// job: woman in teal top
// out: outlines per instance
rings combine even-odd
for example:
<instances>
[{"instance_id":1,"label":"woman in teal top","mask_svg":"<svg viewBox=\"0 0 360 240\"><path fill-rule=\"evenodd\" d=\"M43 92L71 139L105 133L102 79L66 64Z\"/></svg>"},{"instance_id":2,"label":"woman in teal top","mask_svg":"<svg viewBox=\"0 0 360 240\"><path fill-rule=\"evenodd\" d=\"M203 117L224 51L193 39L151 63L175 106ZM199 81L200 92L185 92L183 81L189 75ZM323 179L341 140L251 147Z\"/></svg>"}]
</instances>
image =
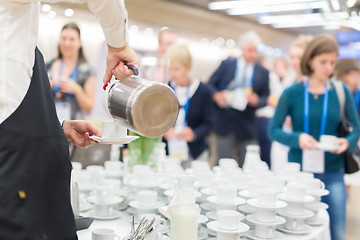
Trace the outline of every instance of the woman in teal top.
<instances>
[{"instance_id":1,"label":"woman in teal top","mask_svg":"<svg viewBox=\"0 0 360 240\"><path fill-rule=\"evenodd\" d=\"M301 164L303 170L314 172L316 177L321 179L331 194L321 199L329 205L330 224L332 240L341 240L345 239L346 216L346 194L344 180L344 157L346 151L351 151L356 145L359 138L359 120L354 105L354 101L351 92L343 85L345 92L346 103L345 108L345 114L354 127L354 131L345 138L337 138L334 143L340 146L336 151L328 152L318 150L320 135L332 135L338 137L338 132L340 121L340 106L334 85L328 80L333 72L337 58L338 46L336 42L331 36L325 35L320 35L310 42L305 52L301 61L301 69L305 77L303 82L297 83L285 90L280 98L270 129L270 138L291 147L288 157L288 162L296 162ZM286 117L288 115L292 118L293 132L289 133L283 131L282 127Z\"/></svg>"}]
</instances>

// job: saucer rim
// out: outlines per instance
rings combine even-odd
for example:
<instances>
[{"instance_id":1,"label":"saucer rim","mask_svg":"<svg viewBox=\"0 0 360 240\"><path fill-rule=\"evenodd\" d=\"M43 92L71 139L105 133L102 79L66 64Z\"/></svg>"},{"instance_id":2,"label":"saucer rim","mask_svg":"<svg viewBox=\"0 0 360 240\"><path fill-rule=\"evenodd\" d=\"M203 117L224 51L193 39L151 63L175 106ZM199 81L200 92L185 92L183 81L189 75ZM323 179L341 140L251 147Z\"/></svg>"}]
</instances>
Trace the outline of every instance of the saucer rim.
<instances>
[{"instance_id":1,"label":"saucer rim","mask_svg":"<svg viewBox=\"0 0 360 240\"><path fill-rule=\"evenodd\" d=\"M303 210L303 214L301 215L296 215L290 214L285 212L285 209L279 209L278 211L277 209L277 214L278 214L286 218L297 219L304 219L309 218L315 215L314 214L311 210L305 209Z\"/></svg>"},{"instance_id":2,"label":"saucer rim","mask_svg":"<svg viewBox=\"0 0 360 240\"><path fill-rule=\"evenodd\" d=\"M123 202L124 202L125 199L122 197L115 195L114 198L114 200L110 201L97 201L96 198L96 196L88 196L86 199L87 201L96 205L112 205L117 204ZM93 199L94 197L95 199Z\"/></svg>"},{"instance_id":3,"label":"saucer rim","mask_svg":"<svg viewBox=\"0 0 360 240\"><path fill-rule=\"evenodd\" d=\"M120 138L104 138L96 136L90 136L89 138L99 143L104 144L113 144L115 143L119 144L124 143L128 143L140 137L136 136L131 136L127 135L127 136Z\"/></svg>"},{"instance_id":4,"label":"saucer rim","mask_svg":"<svg viewBox=\"0 0 360 240\"><path fill-rule=\"evenodd\" d=\"M104 217L95 215L95 209L93 209L91 210L86 212L86 214L82 216L87 216L94 219L99 220L111 220L120 218L122 213L121 211L114 209L114 212L118 214L117 215L115 214L111 216Z\"/></svg>"},{"instance_id":5,"label":"saucer rim","mask_svg":"<svg viewBox=\"0 0 360 240\"><path fill-rule=\"evenodd\" d=\"M256 225L262 225L271 226L275 226L283 224L286 222L286 219L282 217L278 216L275 217L275 222L263 222L256 220L256 218L255 214L248 214L245 219L250 222Z\"/></svg>"},{"instance_id":6,"label":"saucer rim","mask_svg":"<svg viewBox=\"0 0 360 240\"><path fill-rule=\"evenodd\" d=\"M217 196L216 195L213 195L208 197L207 196L206 200L212 203L221 205L230 206L235 206L242 205L246 203L246 200L245 199L240 197L236 197L236 198L235 202L231 203L218 202L217 200Z\"/></svg>"},{"instance_id":7,"label":"saucer rim","mask_svg":"<svg viewBox=\"0 0 360 240\"><path fill-rule=\"evenodd\" d=\"M255 230L252 229L248 231L245 234L245 236L253 240L265 240L264 238L260 238L255 235ZM278 231L275 231L275 237L270 239L271 240L279 240L284 238L284 235ZM249 234L254 234L251 236L249 236Z\"/></svg>"},{"instance_id":8,"label":"saucer rim","mask_svg":"<svg viewBox=\"0 0 360 240\"><path fill-rule=\"evenodd\" d=\"M307 194L305 195L303 200L298 200L288 199L287 196L289 196L285 193L282 193L278 195L279 199L284 201L286 202L303 203L309 203L314 201L315 199L314 197Z\"/></svg>"},{"instance_id":9,"label":"saucer rim","mask_svg":"<svg viewBox=\"0 0 360 240\"><path fill-rule=\"evenodd\" d=\"M206 227L218 233L218 232L223 233L233 233L235 234L244 233L250 230L250 228L247 224L240 222L239 223L239 228L237 230L229 231L223 230L217 227L217 222L219 221L212 221L208 223L207 223ZM247 228L247 230L242 230L242 228ZM214 225L216 226L213 226Z\"/></svg>"},{"instance_id":10,"label":"saucer rim","mask_svg":"<svg viewBox=\"0 0 360 240\"><path fill-rule=\"evenodd\" d=\"M297 235L304 235L310 233L312 231L312 227L309 225L305 223L304 226L304 228L307 228L307 231L306 229L304 230L289 230L285 228L285 225L281 225L277 226L277 228L276 229L285 233Z\"/></svg>"},{"instance_id":11,"label":"saucer rim","mask_svg":"<svg viewBox=\"0 0 360 240\"><path fill-rule=\"evenodd\" d=\"M134 203L138 203L140 201L136 200L134 200L129 202L129 206L135 209L146 210L150 210L159 209L157 208L164 206L160 204L162 204L162 203L158 201L157 203L158 204L152 207L142 207L137 204L134 205Z\"/></svg>"},{"instance_id":12,"label":"saucer rim","mask_svg":"<svg viewBox=\"0 0 360 240\"><path fill-rule=\"evenodd\" d=\"M253 207L264 209L281 209L286 207L287 205L287 203L281 200L277 200L276 202L276 206L265 206L261 205L258 203L258 199L254 198L247 200L247 204Z\"/></svg>"}]
</instances>

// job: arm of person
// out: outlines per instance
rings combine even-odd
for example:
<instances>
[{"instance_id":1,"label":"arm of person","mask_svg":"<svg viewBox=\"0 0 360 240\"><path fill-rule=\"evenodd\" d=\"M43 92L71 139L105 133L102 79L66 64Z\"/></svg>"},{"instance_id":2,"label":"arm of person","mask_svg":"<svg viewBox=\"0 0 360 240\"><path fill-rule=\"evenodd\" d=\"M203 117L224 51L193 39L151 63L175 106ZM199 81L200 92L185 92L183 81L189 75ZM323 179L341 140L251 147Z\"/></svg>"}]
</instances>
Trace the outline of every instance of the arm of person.
<instances>
[{"instance_id":1,"label":"arm of person","mask_svg":"<svg viewBox=\"0 0 360 240\"><path fill-rule=\"evenodd\" d=\"M287 145L291 147L291 148L300 149L299 140L299 138L301 134L301 132L294 132L290 133L284 132L282 128L284 122L286 118L290 113L288 90L285 90L283 94L282 94L280 98L273 118L269 129L269 138L272 140L277 141L285 145Z\"/></svg>"},{"instance_id":2,"label":"arm of person","mask_svg":"<svg viewBox=\"0 0 360 240\"><path fill-rule=\"evenodd\" d=\"M345 102L345 115L348 120L352 123L353 127L353 131L345 138L348 142L348 151L352 151L355 147L358 141L360 134L359 123L359 119L356 110L354 106L354 101L351 93L349 89L344 85L343 85L345 93L345 97L346 101Z\"/></svg>"},{"instance_id":3,"label":"arm of person","mask_svg":"<svg viewBox=\"0 0 360 240\"><path fill-rule=\"evenodd\" d=\"M83 88L79 85L78 84L79 87L75 93L75 96L80 108L84 111L88 113L92 111L94 104L95 100L96 84L96 79L94 76L90 76L85 83Z\"/></svg>"},{"instance_id":4,"label":"arm of person","mask_svg":"<svg viewBox=\"0 0 360 240\"><path fill-rule=\"evenodd\" d=\"M203 119L202 123L197 127L193 129L194 134L195 138L193 141L197 139L203 139L208 136L211 131L213 127L214 120L213 111L213 104L211 104L211 93L212 92L208 91L205 97L202 115Z\"/></svg>"},{"instance_id":5,"label":"arm of person","mask_svg":"<svg viewBox=\"0 0 360 240\"><path fill-rule=\"evenodd\" d=\"M222 108L226 106L226 98L225 91L221 91L219 87L219 83L220 83L224 76L224 72L226 67L225 59L224 61L222 61L220 65L212 75L209 80L207 85L209 86L211 93L212 97L212 101L214 101L217 105L218 107Z\"/></svg>"},{"instance_id":6,"label":"arm of person","mask_svg":"<svg viewBox=\"0 0 360 240\"><path fill-rule=\"evenodd\" d=\"M259 98L257 107L259 108L263 107L267 105L268 98L270 94L270 89L269 85L270 85L269 79L269 75L268 73L264 75L263 82L263 87L261 88L261 92L259 94Z\"/></svg>"}]
</instances>

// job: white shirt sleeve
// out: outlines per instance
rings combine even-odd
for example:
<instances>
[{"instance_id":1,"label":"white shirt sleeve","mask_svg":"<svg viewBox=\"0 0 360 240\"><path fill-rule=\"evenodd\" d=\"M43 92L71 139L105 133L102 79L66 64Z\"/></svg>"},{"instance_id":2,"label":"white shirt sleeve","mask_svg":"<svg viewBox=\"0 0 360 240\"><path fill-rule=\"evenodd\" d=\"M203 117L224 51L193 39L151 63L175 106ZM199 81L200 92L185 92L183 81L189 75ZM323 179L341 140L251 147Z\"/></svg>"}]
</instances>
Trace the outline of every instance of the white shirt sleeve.
<instances>
[{"instance_id":1,"label":"white shirt sleeve","mask_svg":"<svg viewBox=\"0 0 360 240\"><path fill-rule=\"evenodd\" d=\"M0 0L0 99L0 124L6 120L19 106L24 98L30 85L35 57L35 48L37 43L39 15L40 11L40 1L36 0ZM79 3L87 3L91 11L95 14L101 25L107 42L111 47L123 47L127 42L127 14L123 0L69 0L66 2ZM49 3L62 2L58 0L45 0Z\"/></svg>"}]
</instances>

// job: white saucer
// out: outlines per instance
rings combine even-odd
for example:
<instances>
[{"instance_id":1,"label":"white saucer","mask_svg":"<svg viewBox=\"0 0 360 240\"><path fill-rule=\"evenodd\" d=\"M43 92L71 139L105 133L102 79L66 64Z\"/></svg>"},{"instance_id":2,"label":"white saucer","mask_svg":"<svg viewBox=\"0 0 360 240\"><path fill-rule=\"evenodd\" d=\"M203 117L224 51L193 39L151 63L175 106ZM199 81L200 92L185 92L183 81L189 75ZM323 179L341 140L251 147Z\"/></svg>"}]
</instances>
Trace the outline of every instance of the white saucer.
<instances>
[{"instance_id":1,"label":"white saucer","mask_svg":"<svg viewBox=\"0 0 360 240\"><path fill-rule=\"evenodd\" d=\"M259 225L272 226L284 224L286 221L283 217L277 216L275 218L275 222L263 222L256 220L255 214L251 214L246 216L246 220L250 222L256 224L254 225Z\"/></svg>"},{"instance_id":2,"label":"white saucer","mask_svg":"<svg viewBox=\"0 0 360 240\"><path fill-rule=\"evenodd\" d=\"M164 192L164 196L165 195L169 197L173 197L175 193L175 190L168 190ZM194 191L194 196L196 199L200 197L201 197L201 193L197 191Z\"/></svg>"},{"instance_id":3,"label":"white saucer","mask_svg":"<svg viewBox=\"0 0 360 240\"><path fill-rule=\"evenodd\" d=\"M217 232L208 228L207 229L207 233L212 236L215 236L216 237L217 236ZM216 239L217 238L215 238L215 239Z\"/></svg>"},{"instance_id":4,"label":"white saucer","mask_svg":"<svg viewBox=\"0 0 360 240\"><path fill-rule=\"evenodd\" d=\"M96 215L96 214L95 210L92 210L87 212L81 215L84 216L85 216L100 220L108 220L120 218L121 214L121 212L116 210L114 210L114 214L110 216L100 216Z\"/></svg>"},{"instance_id":5,"label":"white saucer","mask_svg":"<svg viewBox=\"0 0 360 240\"><path fill-rule=\"evenodd\" d=\"M201 193L205 195L209 195L207 196L213 195L213 194L210 188L204 188L200 190Z\"/></svg>"},{"instance_id":6,"label":"white saucer","mask_svg":"<svg viewBox=\"0 0 360 240\"><path fill-rule=\"evenodd\" d=\"M89 138L95 141L100 144L127 144L136 139L140 137L137 136L128 136L120 138L104 138L96 136L90 136Z\"/></svg>"},{"instance_id":7,"label":"white saucer","mask_svg":"<svg viewBox=\"0 0 360 240\"><path fill-rule=\"evenodd\" d=\"M319 197L325 196L329 194L329 191L325 189L321 189L319 192L314 194L315 193L307 193L312 196Z\"/></svg>"},{"instance_id":8,"label":"white saucer","mask_svg":"<svg viewBox=\"0 0 360 240\"><path fill-rule=\"evenodd\" d=\"M93 205L89 203L84 203L86 204L82 204L79 209L80 212L84 212L89 210L92 209Z\"/></svg>"},{"instance_id":9,"label":"white saucer","mask_svg":"<svg viewBox=\"0 0 360 240\"><path fill-rule=\"evenodd\" d=\"M206 211L212 211L216 209L216 205L215 207L214 204L207 202L200 204L200 208Z\"/></svg>"},{"instance_id":10,"label":"white saucer","mask_svg":"<svg viewBox=\"0 0 360 240\"><path fill-rule=\"evenodd\" d=\"M226 203L224 202L220 202L217 200L217 196L211 196L207 198L207 202L208 200L209 202L221 205L230 206L236 206L241 205L247 202L246 201L246 200L242 198L238 197L236 198L235 202Z\"/></svg>"},{"instance_id":11,"label":"white saucer","mask_svg":"<svg viewBox=\"0 0 360 240\"><path fill-rule=\"evenodd\" d=\"M218 219L217 215L217 211L209 211L211 212L207 212L206 215L209 219L213 220L217 220ZM240 215L240 221L242 221L245 217L241 212Z\"/></svg>"},{"instance_id":12,"label":"white saucer","mask_svg":"<svg viewBox=\"0 0 360 240\"><path fill-rule=\"evenodd\" d=\"M198 238L199 240L206 239L207 239L208 235L206 228L203 228L203 227L199 229L198 232Z\"/></svg>"},{"instance_id":13,"label":"white saucer","mask_svg":"<svg viewBox=\"0 0 360 240\"><path fill-rule=\"evenodd\" d=\"M310 218L305 220L305 223L311 226L320 226L324 224L327 220L327 219L322 217L318 217L315 221Z\"/></svg>"},{"instance_id":14,"label":"white saucer","mask_svg":"<svg viewBox=\"0 0 360 240\"><path fill-rule=\"evenodd\" d=\"M285 225L279 225L277 228L278 230L283 232L285 233L297 235L301 235L310 233L312 231L312 227L308 225L305 224L303 229L299 230L290 230L285 228Z\"/></svg>"},{"instance_id":15,"label":"white saucer","mask_svg":"<svg viewBox=\"0 0 360 240\"><path fill-rule=\"evenodd\" d=\"M321 202L316 202L318 203L313 203L307 204L305 205L307 209L311 210L312 211L318 211L328 209L329 206L325 203Z\"/></svg>"},{"instance_id":16,"label":"white saucer","mask_svg":"<svg viewBox=\"0 0 360 240\"><path fill-rule=\"evenodd\" d=\"M287 206L286 202L285 202L278 200L276 201L276 205L274 206L265 206L258 203L258 199L249 199L248 201L247 199L247 204L251 206L256 208L269 209L278 209L283 208Z\"/></svg>"},{"instance_id":17,"label":"white saucer","mask_svg":"<svg viewBox=\"0 0 360 240\"><path fill-rule=\"evenodd\" d=\"M315 200L315 198L309 195L304 195L306 196L302 199L293 200L295 199L289 199L287 194L285 193L281 193L283 194L279 194L279 199L287 202L302 203L307 203L311 202Z\"/></svg>"},{"instance_id":18,"label":"white saucer","mask_svg":"<svg viewBox=\"0 0 360 240\"><path fill-rule=\"evenodd\" d=\"M278 211L277 209L277 214L286 218L295 219L304 219L309 218L315 215L314 214L312 211L306 210L304 208L303 214L301 215L295 215L287 213L285 209L279 209Z\"/></svg>"},{"instance_id":19,"label":"white saucer","mask_svg":"<svg viewBox=\"0 0 360 240\"><path fill-rule=\"evenodd\" d=\"M153 210L157 209L162 205L164 205L160 202L157 202L157 204L153 206L143 206L139 205L139 201L135 200L129 202L129 206L136 209L147 210Z\"/></svg>"},{"instance_id":20,"label":"white saucer","mask_svg":"<svg viewBox=\"0 0 360 240\"><path fill-rule=\"evenodd\" d=\"M260 238L255 235L255 231L253 230L251 230L247 232L245 234L246 238L247 237L254 240L265 240L265 239L264 238ZM266 239L267 240L276 240L283 239L283 234L279 233L281 232L275 231L275 235L274 238L270 238Z\"/></svg>"},{"instance_id":21,"label":"white saucer","mask_svg":"<svg viewBox=\"0 0 360 240\"><path fill-rule=\"evenodd\" d=\"M326 151L328 152L332 152L337 150L341 147L338 145L328 145L320 143L318 143L318 147L316 147L320 150Z\"/></svg>"},{"instance_id":22,"label":"white saucer","mask_svg":"<svg viewBox=\"0 0 360 240\"><path fill-rule=\"evenodd\" d=\"M247 231L251 228L249 226L243 223L239 223L239 225L238 229L230 231L223 230L219 228L218 227L218 222L216 221L212 221L207 224L207 228L208 228L214 231L222 233L230 233L239 234Z\"/></svg>"},{"instance_id":23,"label":"white saucer","mask_svg":"<svg viewBox=\"0 0 360 240\"><path fill-rule=\"evenodd\" d=\"M200 214L198 220L198 224L203 224L209 221L209 218L207 216Z\"/></svg>"},{"instance_id":24,"label":"white saucer","mask_svg":"<svg viewBox=\"0 0 360 240\"><path fill-rule=\"evenodd\" d=\"M247 190L241 190L243 191L239 191L238 195L239 193L239 197L240 196L247 199L255 197L253 196L249 196L249 191Z\"/></svg>"},{"instance_id":25,"label":"white saucer","mask_svg":"<svg viewBox=\"0 0 360 240\"><path fill-rule=\"evenodd\" d=\"M140 183L136 180L130 180L128 184L129 185L134 186L132 187L145 188L154 188L159 186L159 184L155 182L153 183Z\"/></svg>"},{"instance_id":26,"label":"white saucer","mask_svg":"<svg viewBox=\"0 0 360 240\"><path fill-rule=\"evenodd\" d=\"M160 189L165 190L169 190L174 188L174 186L172 186L168 183L162 183L161 185L160 183L160 187L159 185Z\"/></svg>"},{"instance_id":27,"label":"white saucer","mask_svg":"<svg viewBox=\"0 0 360 240\"><path fill-rule=\"evenodd\" d=\"M89 196L87 199L88 202L101 205L112 205L117 204L123 202L124 198L116 196L112 197L114 198L110 200L112 201L98 201L96 196Z\"/></svg>"},{"instance_id":28,"label":"white saucer","mask_svg":"<svg viewBox=\"0 0 360 240\"><path fill-rule=\"evenodd\" d=\"M246 215L255 213L256 212L256 208L253 207L248 205L249 204L246 204L238 206L238 210Z\"/></svg>"}]
</instances>

